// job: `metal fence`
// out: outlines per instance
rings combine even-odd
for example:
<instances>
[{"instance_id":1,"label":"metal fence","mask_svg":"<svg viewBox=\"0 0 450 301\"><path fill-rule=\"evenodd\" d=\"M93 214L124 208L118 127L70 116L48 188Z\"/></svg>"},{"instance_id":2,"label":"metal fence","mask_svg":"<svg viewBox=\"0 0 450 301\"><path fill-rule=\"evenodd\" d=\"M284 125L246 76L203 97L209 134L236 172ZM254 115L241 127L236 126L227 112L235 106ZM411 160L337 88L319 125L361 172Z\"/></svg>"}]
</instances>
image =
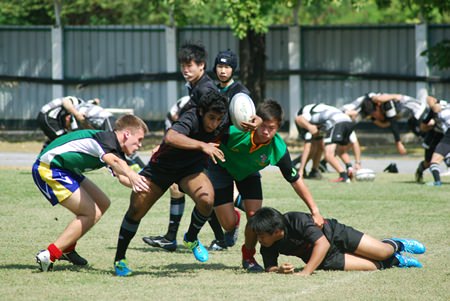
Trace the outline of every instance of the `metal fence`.
<instances>
[{"instance_id":1,"label":"metal fence","mask_svg":"<svg viewBox=\"0 0 450 301\"><path fill-rule=\"evenodd\" d=\"M238 41L228 27L206 27L202 26L178 28L172 31L163 26L71 26L62 28L62 59L60 63L55 58L54 28L46 26L29 27L1 26L0 34L0 128L7 129L31 128L35 126L35 118L39 109L60 91L60 95L74 95L86 99L99 96L104 107L133 108L137 115L150 122L161 122L171 104L186 93L183 80L179 75L176 59L176 49L186 40L203 42L209 54L208 67L210 71L216 52L229 48L238 53ZM417 70L417 28L413 25L389 26L304 26L299 29L299 53L290 53L289 27L283 26L272 27L266 36L267 52L267 81L266 96L279 100L286 112L286 116L294 116L292 101L301 104L319 102L340 106L369 91L392 92L416 96L417 84L425 85L429 93L439 98L450 99L450 71L441 71L431 68L424 73L428 76L419 76L425 70ZM450 37L450 25L429 25L426 30L428 47ZM300 75L300 91L293 101L289 79L291 75ZM300 56L300 68L293 68L290 61L292 55ZM55 76L55 69L62 71L62 77ZM169 81L175 82L175 90L168 85Z\"/></svg>"}]
</instances>

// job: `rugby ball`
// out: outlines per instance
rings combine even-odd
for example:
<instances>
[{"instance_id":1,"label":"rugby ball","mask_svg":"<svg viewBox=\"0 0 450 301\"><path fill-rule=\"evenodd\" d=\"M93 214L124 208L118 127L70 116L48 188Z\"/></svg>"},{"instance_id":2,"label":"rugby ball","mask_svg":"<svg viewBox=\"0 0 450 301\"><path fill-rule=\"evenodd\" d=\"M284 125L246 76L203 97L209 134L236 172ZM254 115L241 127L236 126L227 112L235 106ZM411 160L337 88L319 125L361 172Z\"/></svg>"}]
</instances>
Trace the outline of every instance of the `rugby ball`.
<instances>
[{"instance_id":1,"label":"rugby ball","mask_svg":"<svg viewBox=\"0 0 450 301\"><path fill-rule=\"evenodd\" d=\"M358 181L372 181L375 179L376 175L374 171L370 169L366 168L363 168L356 171L355 178Z\"/></svg>"},{"instance_id":2,"label":"rugby ball","mask_svg":"<svg viewBox=\"0 0 450 301\"><path fill-rule=\"evenodd\" d=\"M240 130L243 131L244 129L242 128L240 123L244 121L247 122L251 120L250 117L256 113L255 106L251 98L247 94L243 93L236 93L232 98L230 102L229 109L230 118L233 125Z\"/></svg>"}]
</instances>

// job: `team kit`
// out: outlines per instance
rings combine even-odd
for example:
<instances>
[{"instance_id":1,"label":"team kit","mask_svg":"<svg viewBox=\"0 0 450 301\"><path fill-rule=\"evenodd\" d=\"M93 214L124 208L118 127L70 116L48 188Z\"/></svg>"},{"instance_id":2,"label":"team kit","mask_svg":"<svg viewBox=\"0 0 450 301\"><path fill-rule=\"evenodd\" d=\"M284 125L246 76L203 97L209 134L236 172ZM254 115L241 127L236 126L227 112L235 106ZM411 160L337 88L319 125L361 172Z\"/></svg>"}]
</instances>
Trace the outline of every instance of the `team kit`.
<instances>
[{"instance_id":1,"label":"team kit","mask_svg":"<svg viewBox=\"0 0 450 301\"><path fill-rule=\"evenodd\" d=\"M223 251L236 245L240 226L245 227L241 255L242 268L249 272L270 272L308 276L319 270L378 270L390 268L421 268L423 264L413 255L425 253L426 247L419 241L411 238L391 237L379 240L331 217L323 217L312 193L304 182L305 178L321 178L321 167L328 165L337 173L336 185L347 185L354 179L361 181L373 181L376 173L361 165L360 146L354 128L362 120L369 120L379 126L391 126L398 153L404 153L405 149L399 137L398 119L407 118L413 132L422 137L426 147L423 161L419 163L415 176L418 183L422 183L424 170L429 169L434 181L426 184L437 188L442 185L439 166L441 162L450 163L450 108L445 101L430 96L421 101L406 95L371 92L340 108L321 103L304 105L298 112L295 121L304 144L304 151L298 159L292 159L288 147L279 133L284 121L284 113L279 101L267 99L254 106L249 89L232 78L239 65L237 55L231 50L220 51L215 58L213 70L217 80L210 79L206 71L207 52L202 44L187 42L180 47L177 57L181 73L186 81L187 96L180 98L168 112L162 142L153 149L149 160L146 164L136 154L149 130L145 122L135 115L127 114L116 118L101 106L97 98L88 101L72 96L58 98L45 105L38 114L37 120L47 139L32 168L33 179L38 189L52 206L64 206L75 216L60 234L35 256L40 271L51 271L60 259L78 266L87 266L89 261L76 252L77 242L101 219L111 204L109 196L87 177L86 172L106 167L121 184L131 189L129 206L118 229L115 258L111 258L113 274L124 277L133 275L132 262L127 261L128 246L137 233L141 221L156 202L169 190L170 200L167 233L142 237L146 245L172 252L178 250L177 236L187 197L194 201L188 227L183 234L182 243L199 262L208 262L210 252ZM281 212L274 208L263 206L261 170L270 165L278 167L281 174L308 208L309 212ZM212 230L215 238L207 247L197 237L207 223ZM294 256L303 261L304 265L277 262L280 255ZM262 262L258 263L255 257L258 243ZM247 223L241 226L241 217L245 214ZM350 150L355 158L351 161Z\"/></svg>"}]
</instances>

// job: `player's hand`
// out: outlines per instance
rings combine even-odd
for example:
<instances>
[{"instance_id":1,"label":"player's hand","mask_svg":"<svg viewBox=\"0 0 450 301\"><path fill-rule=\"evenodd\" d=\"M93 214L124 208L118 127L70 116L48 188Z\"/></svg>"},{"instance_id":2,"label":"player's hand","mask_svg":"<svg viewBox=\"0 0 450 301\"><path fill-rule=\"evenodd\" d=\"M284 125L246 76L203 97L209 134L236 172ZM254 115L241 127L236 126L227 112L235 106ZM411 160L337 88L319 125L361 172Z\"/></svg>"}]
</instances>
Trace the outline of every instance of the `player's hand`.
<instances>
[{"instance_id":1,"label":"player's hand","mask_svg":"<svg viewBox=\"0 0 450 301\"><path fill-rule=\"evenodd\" d=\"M407 150L406 149L401 141L397 141L399 142L396 142L396 146L398 153L402 155L406 155L407 154Z\"/></svg>"},{"instance_id":2,"label":"player's hand","mask_svg":"<svg viewBox=\"0 0 450 301\"><path fill-rule=\"evenodd\" d=\"M319 130L317 126L313 125L312 124L309 128L308 126L308 131L312 134L310 135L317 136L319 134Z\"/></svg>"},{"instance_id":3,"label":"player's hand","mask_svg":"<svg viewBox=\"0 0 450 301\"><path fill-rule=\"evenodd\" d=\"M294 266L292 264L288 263L284 263L278 267L278 273L285 274L293 274L294 272Z\"/></svg>"},{"instance_id":4,"label":"player's hand","mask_svg":"<svg viewBox=\"0 0 450 301\"><path fill-rule=\"evenodd\" d=\"M202 151L208 155L215 164L217 164L217 160L215 159L218 159L223 162L225 162L225 157L222 151L218 148L219 144L215 143L205 143L203 146L203 147Z\"/></svg>"},{"instance_id":5,"label":"player's hand","mask_svg":"<svg viewBox=\"0 0 450 301\"><path fill-rule=\"evenodd\" d=\"M318 211L317 213L313 213L312 216L314 222L316 226L322 229L324 224L324 220L322 216Z\"/></svg>"},{"instance_id":6,"label":"player's hand","mask_svg":"<svg viewBox=\"0 0 450 301\"><path fill-rule=\"evenodd\" d=\"M251 121L249 122L241 122L240 124L245 131L253 131L257 129L262 123L263 122L262 118L256 115L252 115L251 117Z\"/></svg>"},{"instance_id":7,"label":"player's hand","mask_svg":"<svg viewBox=\"0 0 450 301\"><path fill-rule=\"evenodd\" d=\"M134 173L131 177L130 175L130 180L131 186L133 191L137 193L140 192L149 192L150 190L146 177L140 175L136 173Z\"/></svg>"}]
</instances>

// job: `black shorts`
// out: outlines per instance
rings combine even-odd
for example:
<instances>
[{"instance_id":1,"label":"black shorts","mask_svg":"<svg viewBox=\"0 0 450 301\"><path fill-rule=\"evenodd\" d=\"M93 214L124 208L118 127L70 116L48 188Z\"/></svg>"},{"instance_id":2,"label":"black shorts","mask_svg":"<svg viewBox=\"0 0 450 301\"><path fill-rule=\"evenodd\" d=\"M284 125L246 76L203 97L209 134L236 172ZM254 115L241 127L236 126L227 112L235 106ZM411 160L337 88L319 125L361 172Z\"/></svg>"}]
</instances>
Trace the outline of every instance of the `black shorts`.
<instances>
[{"instance_id":1,"label":"black shorts","mask_svg":"<svg viewBox=\"0 0 450 301\"><path fill-rule=\"evenodd\" d=\"M334 227L333 236L330 240L330 248L325 258L319 267L319 269L328 270L344 270L345 264L345 253L354 253L358 246L364 234L361 232L349 226L336 222ZM326 227L327 225L323 226Z\"/></svg>"},{"instance_id":2,"label":"black shorts","mask_svg":"<svg viewBox=\"0 0 450 301\"><path fill-rule=\"evenodd\" d=\"M350 143L350 136L353 131L355 127L355 123L353 122L342 122L338 123L327 132L325 137L324 140L325 144L333 144L346 145Z\"/></svg>"},{"instance_id":3,"label":"black shorts","mask_svg":"<svg viewBox=\"0 0 450 301\"><path fill-rule=\"evenodd\" d=\"M436 147L435 152L443 156L443 157L447 157L445 156L450 153L450 129L448 130L447 130L444 136Z\"/></svg>"},{"instance_id":4,"label":"black shorts","mask_svg":"<svg viewBox=\"0 0 450 301\"><path fill-rule=\"evenodd\" d=\"M233 202L233 193L234 187L233 182L234 180L230 174L222 167L218 165L210 165L208 168L207 173L212 183L214 188L215 194L214 207L219 206L224 204ZM243 200L250 199L255 199L262 200L263 198L262 188L261 181L261 176L259 172L252 174L241 181L236 181L236 185L239 192Z\"/></svg>"},{"instance_id":5,"label":"black shorts","mask_svg":"<svg viewBox=\"0 0 450 301\"><path fill-rule=\"evenodd\" d=\"M48 138L51 141L64 134L68 132L66 130L64 125L61 120L52 118L50 118L45 114L40 112L38 115L37 120L39 126L44 133Z\"/></svg>"},{"instance_id":6,"label":"black shorts","mask_svg":"<svg viewBox=\"0 0 450 301\"><path fill-rule=\"evenodd\" d=\"M162 191L165 191L174 183L180 184L179 183L182 179L190 175L199 173L204 171L204 166L200 164L193 165L189 168L186 168L182 170L170 169L165 169L161 168L156 164L149 162L139 173L139 174L148 178L154 183L162 189Z\"/></svg>"}]
</instances>

